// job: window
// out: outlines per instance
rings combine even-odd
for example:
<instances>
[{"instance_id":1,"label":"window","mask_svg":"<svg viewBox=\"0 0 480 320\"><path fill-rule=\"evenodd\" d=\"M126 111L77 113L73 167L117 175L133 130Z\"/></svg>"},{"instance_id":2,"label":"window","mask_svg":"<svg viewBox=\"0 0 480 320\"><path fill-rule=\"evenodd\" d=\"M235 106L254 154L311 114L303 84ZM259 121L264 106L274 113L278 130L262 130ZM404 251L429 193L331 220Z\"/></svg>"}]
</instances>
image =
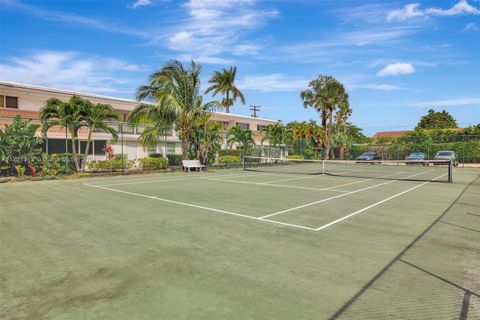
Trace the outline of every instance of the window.
<instances>
[{"instance_id":1,"label":"window","mask_svg":"<svg viewBox=\"0 0 480 320\"><path fill-rule=\"evenodd\" d=\"M120 124L119 127L119 131L122 132L121 130L123 129L123 133L128 134L134 134L135 132L135 128L133 126L125 124Z\"/></svg>"},{"instance_id":2,"label":"window","mask_svg":"<svg viewBox=\"0 0 480 320\"><path fill-rule=\"evenodd\" d=\"M46 143L45 147L45 151L47 151L47 143L48 145L48 153L51 154L61 154L65 153L67 147L68 152L71 153L72 151L72 146L70 138L66 141L65 139L46 139L45 142Z\"/></svg>"},{"instance_id":3,"label":"window","mask_svg":"<svg viewBox=\"0 0 480 320\"><path fill-rule=\"evenodd\" d=\"M0 107L18 109L18 97L9 96L5 96L1 95L0 98Z\"/></svg>"},{"instance_id":4,"label":"window","mask_svg":"<svg viewBox=\"0 0 480 320\"><path fill-rule=\"evenodd\" d=\"M153 146L152 148L152 146L148 146L147 148L147 152L148 154L153 153L157 153L157 146Z\"/></svg>"},{"instance_id":5,"label":"window","mask_svg":"<svg viewBox=\"0 0 480 320\"><path fill-rule=\"evenodd\" d=\"M267 127L266 125L257 125L257 131L261 131Z\"/></svg>"},{"instance_id":6,"label":"window","mask_svg":"<svg viewBox=\"0 0 480 320\"><path fill-rule=\"evenodd\" d=\"M94 143L94 151L95 155L105 155L104 147L106 146L107 142L106 140L95 140Z\"/></svg>"},{"instance_id":7,"label":"window","mask_svg":"<svg viewBox=\"0 0 480 320\"><path fill-rule=\"evenodd\" d=\"M79 152L83 154L84 154L86 149L87 141L80 141L80 148ZM93 155L93 146L94 142L92 140L89 147L89 150L88 155Z\"/></svg>"},{"instance_id":8,"label":"window","mask_svg":"<svg viewBox=\"0 0 480 320\"><path fill-rule=\"evenodd\" d=\"M242 129L249 129L249 124L247 123L243 123L237 122L236 125Z\"/></svg>"},{"instance_id":9,"label":"window","mask_svg":"<svg viewBox=\"0 0 480 320\"><path fill-rule=\"evenodd\" d=\"M170 154L175 154L176 149L175 147L175 143L167 143L166 149L166 153L167 155Z\"/></svg>"}]
</instances>

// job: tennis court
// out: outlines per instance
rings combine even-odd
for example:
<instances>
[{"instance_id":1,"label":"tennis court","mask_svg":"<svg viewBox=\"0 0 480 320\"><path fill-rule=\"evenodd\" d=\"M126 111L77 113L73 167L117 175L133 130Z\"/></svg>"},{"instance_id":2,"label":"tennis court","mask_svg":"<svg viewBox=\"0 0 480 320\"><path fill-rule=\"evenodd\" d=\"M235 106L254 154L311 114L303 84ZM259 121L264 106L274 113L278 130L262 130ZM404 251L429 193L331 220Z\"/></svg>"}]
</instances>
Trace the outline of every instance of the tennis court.
<instances>
[{"instance_id":1,"label":"tennis court","mask_svg":"<svg viewBox=\"0 0 480 320\"><path fill-rule=\"evenodd\" d=\"M339 168L332 174L310 174L303 163L293 166L259 165L248 170L234 169L185 174L178 173L15 184L0 186L2 221L2 318L105 319L177 318L282 319L358 319L413 318L478 319L480 314L480 183L478 169L458 168L453 170L453 184L446 181L450 171L444 166L387 166L357 165Z\"/></svg>"}]
</instances>

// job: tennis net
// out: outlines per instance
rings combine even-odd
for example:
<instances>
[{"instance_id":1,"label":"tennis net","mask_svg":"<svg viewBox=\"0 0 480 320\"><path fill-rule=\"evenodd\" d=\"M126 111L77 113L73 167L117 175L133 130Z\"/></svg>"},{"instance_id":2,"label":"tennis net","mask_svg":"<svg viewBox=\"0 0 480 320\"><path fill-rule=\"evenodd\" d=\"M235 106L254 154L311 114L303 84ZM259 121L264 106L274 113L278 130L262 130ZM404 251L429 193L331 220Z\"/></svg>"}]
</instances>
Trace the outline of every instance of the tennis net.
<instances>
[{"instance_id":1,"label":"tennis net","mask_svg":"<svg viewBox=\"0 0 480 320\"><path fill-rule=\"evenodd\" d=\"M312 175L321 174L337 176L379 179L419 181L434 181L453 182L453 166L451 161L439 160L410 161L406 160L402 161L383 160L367 161L335 160L305 160L273 158L244 156L243 170L277 173L287 173Z\"/></svg>"}]
</instances>

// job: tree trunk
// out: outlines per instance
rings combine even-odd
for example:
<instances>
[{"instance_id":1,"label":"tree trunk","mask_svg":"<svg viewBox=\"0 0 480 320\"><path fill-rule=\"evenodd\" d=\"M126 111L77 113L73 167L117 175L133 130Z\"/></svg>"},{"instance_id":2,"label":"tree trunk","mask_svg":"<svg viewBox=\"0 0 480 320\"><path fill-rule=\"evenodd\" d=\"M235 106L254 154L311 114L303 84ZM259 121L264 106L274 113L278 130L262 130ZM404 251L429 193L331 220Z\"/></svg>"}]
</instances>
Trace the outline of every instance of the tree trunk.
<instances>
[{"instance_id":1,"label":"tree trunk","mask_svg":"<svg viewBox=\"0 0 480 320\"><path fill-rule=\"evenodd\" d=\"M333 111L330 107L329 109L329 124L327 132L326 150L325 157L326 155L326 160L330 159L331 146L332 142L332 137L333 119Z\"/></svg>"},{"instance_id":2,"label":"tree trunk","mask_svg":"<svg viewBox=\"0 0 480 320\"><path fill-rule=\"evenodd\" d=\"M188 149L187 151L188 145L188 138L187 138L184 136L182 140L182 160L186 160L188 157L187 158Z\"/></svg>"},{"instance_id":3,"label":"tree trunk","mask_svg":"<svg viewBox=\"0 0 480 320\"><path fill-rule=\"evenodd\" d=\"M321 119L322 121L322 129L323 127L324 131L326 131L327 123L327 117L326 110L324 109L322 109Z\"/></svg>"},{"instance_id":4,"label":"tree trunk","mask_svg":"<svg viewBox=\"0 0 480 320\"><path fill-rule=\"evenodd\" d=\"M229 91L227 90L226 94L225 105L226 109L226 113L230 113L230 106L229 95Z\"/></svg>"},{"instance_id":5,"label":"tree trunk","mask_svg":"<svg viewBox=\"0 0 480 320\"><path fill-rule=\"evenodd\" d=\"M72 151L73 159L76 171L78 172L79 170L79 165L77 155L76 145L75 140L75 133L72 129L70 132L71 136L72 148Z\"/></svg>"},{"instance_id":6,"label":"tree trunk","mask_svg":"<svg viewBox=\"0 0 480 320\"><path fill-rule=\"evenodd\" d=\"M345 144L341 144L339 147L339 156L341 160L344 160L345 150L346 145Z\"/></svg>"},{"instance_id":7,"label":"tree trunk","mask_svg":"<svg viewBox=\"0 0 480 320\"><path fill-rule=\"evenodd\" d=\"M335 152L334 147L333 147L330 149L331 153L330 159L335 160L335 155L334 150Z\"/></svg>"},{"instance_id":8,"label":"tree trunk","mask_svg":"<svg viewBox=\"0 0 480 320\"><path fill-rule=\"evenodd\" d=\"M91 141L91 133L92 131L89 127L89 131L88 134L86 147L84 157L82 160L81 171L84 172L86 168L87 159L90 147Z\"/></svg>"}]
</instances>

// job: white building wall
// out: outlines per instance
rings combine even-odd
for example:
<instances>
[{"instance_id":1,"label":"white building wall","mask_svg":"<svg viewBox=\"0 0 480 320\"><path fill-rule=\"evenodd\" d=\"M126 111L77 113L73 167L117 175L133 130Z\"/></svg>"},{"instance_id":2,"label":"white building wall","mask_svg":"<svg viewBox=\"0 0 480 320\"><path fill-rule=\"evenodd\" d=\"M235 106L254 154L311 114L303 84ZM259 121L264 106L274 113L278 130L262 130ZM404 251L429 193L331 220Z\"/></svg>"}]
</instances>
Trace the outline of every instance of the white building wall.
<instances>
[{"instance_id":1,"label":"white building wall","mask_svg":"<svg viewBox=\"0 0 480 320\"><path fill-rule=\"evenodd\" d=\"M20 84L0 81L0 95L18 97L18 109L14 109L0 108L0 116L13 112L24 117L33 117L44 105L48 99L55 97L65 101L69 100L74 93L94 103L106 103L111 105L119 114L124 115L135 108L139 103L132 100L121 99L113 97L104 97L91 94L81 93L71 91ZM260 126L276 123L277 121L266 119L217 112L212 115L212 120L222 122L226 131L239 123L249 123L249 128L253 131L256 144L260 144L261 138L261 132L258 130ZM124 134L124 148L123 153L127 154L129 159L137 159L147 156L150 152L138 143L139 134ZM161 137L159 140L156 151L164 155L173 153L177 154L181 154L181 143L178 136L174 130L173 136ZM111 136L104 133L93 133L93 140L111 140ZM121 153L121 142L120 137L118 141L111 144L116 154ZM63 138L63 132L49 132L49 137L54 138ZM95 160L105 159L106 155L94 155ZM167 143L175 143L174 146L167 149ZM227 136L222 147L227 148ZM85 132L83 132L80 138L85 139Z\"/></svg>"}]
</instances>

